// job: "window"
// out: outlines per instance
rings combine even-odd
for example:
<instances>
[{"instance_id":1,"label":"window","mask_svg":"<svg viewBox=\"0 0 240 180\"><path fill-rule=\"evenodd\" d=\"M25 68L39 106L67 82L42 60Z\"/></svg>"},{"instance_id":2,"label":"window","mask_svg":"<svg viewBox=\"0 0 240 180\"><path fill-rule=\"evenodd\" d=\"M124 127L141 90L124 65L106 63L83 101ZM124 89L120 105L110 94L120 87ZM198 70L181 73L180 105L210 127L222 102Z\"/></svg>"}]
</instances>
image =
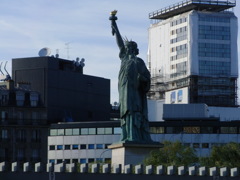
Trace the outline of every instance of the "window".
<instances>
[{"instance_id":1,"label":"window","mask_svg":"<svg viewBox=\"0 0 240 180\"><path fill-rule=\"evenodd\" d=\"M87 163L87 161L84 157L83 159L80 159L80 163L83 164L83 163Z\"/></svg>"},{"instance_id":2,"label":"window","mask_svg":"<svg viewBox=\"0 0 240 180\"><path fill-rule=\"evenodd\" d=\"M103 144L96 144L96 149L103 149Z\"/></svg>"},{"instance_id":3,"label":"window","mask_svg":"<svg viewBox=\"0 0 240 180\"><path fill-rule=\"evenodd\" d=\"M200 127L183 127L184 133L191 134L199 134L200 132Z\"/></svg>"},{"instance_id":4,"label":"window","mask_svg":"<svg viewBox=\"0 0 240 180\"><path fill-rule=\"evenodd\" d=\"M94 161L93 157L92 159L91 157L89 160L88 158L88 163L93 163Z\"/></svg>"},{"instance_id":5,"label":"window","mask_svg":"<svg viewBox=\"0 0 240 180\"><path fill-rule=\"evenodd\" d=\"M202 143L202 148L209 148L209 143Z\"/></svg>"},{"instance_id":6,"label":"window","mask_svg":"<svg viewBox=\"0 0 240 180\"><path fill-rule=\"evenodd\" d=\"M114 134L121 134L122 131L120 127L114 127Z\"/></svg>"},{"instance_id":7,"label":"window","mask_svg":"<svg viewBox=\"0 0 240 180\"><path fill-rule=\"evenodd\" d=\"M55 163L55 160L54 159L50 159L49 162L50 163Z\"/></svg>"},{"instance_id":8,"label":"window","mask_svg":"<svg viewBox=\"0 0 240 180\"><path fill-rule=\"evenodd\" d=\"M40 156L40 150L38 149L32 149L32 158L35 159L39 158Z\"/></svg>"},{"instance_id":9,"label":"window","mask_svg":"<svg viewBox=\"0 0 240 180\"><path fill-rule=\"evenodd\" d=\"M80 147L80 149L86 149L86 144L81 144Z\"/></svg>"},{"instance_id":10,"label":"window","mask_svg":"<svg viewBox=\"0 0 240 180\"><path fill-rule=\"evenodd\" d=\"M221 133L226 134L237 134L237 127L221 127Z\"/></svg>"},{"instance_id":11,"label":"window","mask_svg":"<svg viewBox=\"0 0 240 180\"><path fill-rule=\"evenodd\" d=\"M70 150L70 145L65 145L65 150Z\"/></svg>"},{"instance_id":12,"label":"window","mask_svg":"<svg viewBox=\"0 0 240 180\"><path fill-rule=\"evenodd\" d=\"M0 132L1 132L0 136L1 134L1 139L5 140L8 139L8 130L6 129L2 129Z\"/></svg>"},{"instance_id":13,"label":"window","mask_svg":"<svg viewBox=\"0 0 240 180\"><path fill-rule=\"evenodd\" d=\"M184 143L183 146L188 147L192 146L191 145L190 143Z\"/></svg>"},{"instance_id":14,"label":"window","mask_svg":"<svg viewBox=\"0 0 240 180\"><path fill-rule=\"evenodd\" d=\"M177 92L171 92L171 103L174 103L176 99L176 95L174 94Z\"/></svg>"},{"instance_id":15,"label":"window","mask_svg":"<svg viewBox=\"0 0 240 180\"><path fill-rule=\"evenodd\" d=\"M65 158L64 163L69 164L70 164L70 159L66 159Z\"/></svg>"},{"instance_id":16,"label":"window","mask_svg":"<svg viewBox=\"0 0 240 180\"><path fill-rule=\"evenodd\" d=\"M107 163L111 164L111 158L105 158L105 163Z\"/></svg>"},{"instance_id":17,"label":"window","mask_svg":"<svg viewBox=\"0 0 240 180\"><path fill-rule=\"evenodd\" d=\"M201 127L201 133L204 134L209 134L213 133L213 128L211 127Z\"/></svg>"},{"instance_id":18,"label":"window","mask_svg":"<svg viewBox=\"0 0 240 180\"><path fill-rule=\"evenodd\" d=\"M57 129L51 129L50 132L50 136L56 136L57 134Z\"/></svg>"},{"instance_id":19,"label":"window","mask_svg":"<svg viewBox=\"0 0 240 180\"><path fill-rule=\"evenodd\" d=\"M63 150L63 145L57 145L57 150Z\"/></svg>"},{"instance_id":20,"label":"window","mask_svg":"<svg viewBox=\"0 0 240 180\"><path fill-rule=\"evenodd\" d=\"M95 145L93 144L88 144L88 149L94 149L95 147Z\"/></svg>"},{"instance_id":21,"label":"window","mask_svg":"<svg viewBox=\"0 0 240 180\"><path fill-rule=\"evenodd\" d=\"M80 133L79 129L75 129L77 128L73 129L73 135L79 135Z\"/></svg>"},{"instance_id":22,"label":"window","mask_svg":"<svg viewBox=\"0 0 240 180\"><path fill-rule=\"evenodd\" d=\"M164 133L164 127L150 127L150 133L155 134L160 134Z\"/></svg>"},{"instance_id":23,"label":"window","mask_svg":"<svg viewBox=\"0 0 240 180\"><path fill-rule=\"evenodd\" d=\"M105 134L112 134L112 128L105 128Z\"/></svg>"},{"instance_id":24,"label":"window","mask_svg":"<svg viewBox=\"0 0 240 180\"><path fill-rule=\"evenodd\" d=\"M26 131L22 129L18 129L20 130L17 130L17 141L21 142L25 142L26 140Z\"/></svg>"},{"instance_id":25,"label":"window","mask_svg":"<svg viewBox=\"0 0 240 180\"><path fill-rule=\"evenodd\" d=\"M81 128L81 135L88 135L88 128Z\"/></svg>"},{"instance_id":26,"label":"window","mask_svg":"<svg viewBox=\"0 0 240 180\"><path fill-rule=\"evenodd\" d=\"M49 150L55 150L55 145L50 145L49 148Z\"/></svg>"},{"instance_id":27,"label":"window","mask_svg":"<svg viewBox=\"0 0 240 180\"><path fill-rule=\"evenodd\" d=\"M17 148L17 160L18 160L22 161L24 157L24 153L25 153L23 148L19 148L18 150Z\"/></svg>"},{"instance_id":28,"label":"window","mask_svg":"<svg viewBox=\"0 0 240 180\"><path fill-rule=\"evenodd\" d=\"M193 148L200 148L200 144L198 143L193 143Z\"/></svg>"},{"instance_id":29,"label":"window","mask_svg":"<svg viewBox=\"0 0 240 180\"><path fill-rule=\"evenodd\" d=\"M96 158L96 162L98 163L102 163L103 162L103 158Z\"/></svg>"},{"instance_id":30,"label":"window","mask_svg":"<svg viewBox=\"0 0 240 180\"><path fill-rule=\"evenodd\" d=\"M73 135L73 129L65 129L65 135Z\"/></svg>"},{"instance_id":31,"label":"window","mask_svg":"<svg viewBox=\"0 0 240 180\"><path fill-rule=\"evenodd\" d=\"M32 141L35 142L40 142L41 140L41 133L39 129L34 129L36 130L32 130Z\"/></svg>"},{"instance_id":32,"label":"window","mask_svg":"<svg viewBox=\"0 0 240 180\"><path fill-rule=\"evenodd\" d=\"M57 164L59 164L63 162L63 160L61 159L57 159Z\"/></svg>"},{"instance_id":33,"label":"window","mask_svg":"<svg viewBox=\"0 0 240 180\"><path fill-rule=\"evenodd\" d=\"M60 136L64 136L64 129L58 129L57 131L57 135Z\"/></svg>"},{"instance_id":34,"label":"window","mask_svg":"<svg viewBox=\"0 0 240 180\"><path fill-rule=\"evenodd\" d=\"M3 123L5 120L8 120L8 112L4 111L2 111L1 114L1 119Z\"/></svg>"},{"instance_id":35,"label":"window","mask_svg":"<svg viewBox=\"0 0 240 180\"><path fill-rule=\"evenodd\" d=\"M72 163L78 163L78 159L72 159Z\"/></svg>"},{"instance_id":36,"label":"window","mask_svg":"<svg viewBox=\"0 0 240 180\"><path fill-rule=\"evenodd\" d=\"M97 128L97 134L104 134L104 128Z\"/></svg>"},{"instance_id":37,"label":"window","mask_svg":"<svg viewBox=\"0 0 240 180\"><path fill-rule=\"evenodd\" d=\"M88 130L88 134L91 135L95 135L96 133L96 128L89 128Z\"/></svg>"},{"instance_id":38,"label":"window","mask_svg":"<svg viewBox=\"0 0 240 180\"><path fill-rule=\"evenodd\" d=\"M178 90L178 102L182 102L183 96L183 91L182 90Z\"/></svg>"},{"instance_id":39,"label":"window","mask_svg":"<svg viewBox=\"0 0 240 180\"><path fill-rule=\"evenodd\" d=\"M177 134L182 133L183 130L182 127L167 127L166 130L167 133L170 134Z\"/></svg>"},{"instance_id":40,"label":"window","mask_svg":"<svg viewBox=\"0 0 240 180\"><path fill-rule=\"evenodd\" d=\"M74 150L78 149L78 145L74 144L73 146L72 144L72 149Z\"/></svg>"}]
</instances>

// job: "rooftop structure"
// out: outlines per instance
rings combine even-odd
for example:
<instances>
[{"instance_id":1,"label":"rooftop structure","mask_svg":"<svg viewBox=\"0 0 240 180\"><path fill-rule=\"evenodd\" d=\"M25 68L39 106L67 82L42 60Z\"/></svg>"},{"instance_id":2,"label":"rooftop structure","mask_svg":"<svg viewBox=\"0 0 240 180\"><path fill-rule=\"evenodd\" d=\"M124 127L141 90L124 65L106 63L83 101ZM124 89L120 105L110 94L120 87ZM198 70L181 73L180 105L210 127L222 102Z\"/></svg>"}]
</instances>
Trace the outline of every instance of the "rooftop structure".
<instances>
[{"instance_id":1,"label":"rooftop structure","mask_svg":"<svg viewBox=\"0 0 240 180\"><path fill-rule=\"evenodd\" d=\"M193 10L204 11L220 12L230 8L232 8L236 6L236 0L187 0L180 2L170 6L157 10L149 14L149 18L152 19L167 19L174 16Z\"/></svg>"}]
</instances>

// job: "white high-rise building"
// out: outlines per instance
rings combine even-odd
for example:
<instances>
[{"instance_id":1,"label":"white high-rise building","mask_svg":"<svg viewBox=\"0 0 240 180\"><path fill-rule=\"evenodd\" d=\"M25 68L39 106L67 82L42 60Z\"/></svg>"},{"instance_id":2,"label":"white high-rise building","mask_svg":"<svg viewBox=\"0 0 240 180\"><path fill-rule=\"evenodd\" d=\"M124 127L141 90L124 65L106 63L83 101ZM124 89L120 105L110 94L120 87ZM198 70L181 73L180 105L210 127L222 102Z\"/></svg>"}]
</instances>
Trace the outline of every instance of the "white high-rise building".
<instances>
[{"instance_id":1,"label":"white high-rise building","mask_svg":"<svg viewBox=\"0 0 240 180\"><path fill-rule=\"evenodd\" d=\"M152 78L152 86L149 95L150 99L165 99L165 103L172 103L176 104L183 103L204 103L211 106L228 106L233 107L237 105L237 89L238 67L237 44L237 35L238 29L237 18L231 10L236 4L235 0L186 0L172 6L158 10L149 14L149 18L153 20L149 30L149 42L148 65Z\"/></svg>"}]
</instances>

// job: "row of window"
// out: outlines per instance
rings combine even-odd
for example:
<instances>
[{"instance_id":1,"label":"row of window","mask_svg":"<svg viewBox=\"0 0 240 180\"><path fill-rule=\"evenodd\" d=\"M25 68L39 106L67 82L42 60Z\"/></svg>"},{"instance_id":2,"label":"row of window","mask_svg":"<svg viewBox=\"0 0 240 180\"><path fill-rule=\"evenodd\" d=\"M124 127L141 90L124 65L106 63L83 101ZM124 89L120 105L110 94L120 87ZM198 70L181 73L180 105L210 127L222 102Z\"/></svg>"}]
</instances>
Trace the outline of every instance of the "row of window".
<instances>
[{"instance_id":1,"label":"row of window","mask_svg":"<svg viewBox=\"0 0 240 180\"><path fill-rule=\"evenodd\" d=\"M207 43L199 43L198 49L198 53L199 57L213 57L226 58L230 58L231 56L231 49L229 44L223 44Z\"/></svg>"},{"instance_id":2,"label":"row of window","mask_svg":"<svg viewBox=\"0 0 240 180\"><path fill-rule=\"evenodd\" d=\"M230 44L224 44L210 43L200 43L198 44L199 48L214 49L222 49L223 51L230 52Z\"/></svg>"},{"instance_id":3,"label":"row of window","mask_svg":"<svg viewBox=\"0 0 240 180\"><path fill-rule=\"evenodd\" d=\"M171 103L175 103L175 101L181 102L183 98L183 91L181 90L177 90L179 91L175 91L171 92ZM151 133L158 132L159 133L163 131L162 127L161 129L160 127L159 129L155 127L151 127L150 130ZM176 99L176 95L177 93L177 97Z\"/></svg>"},{"instance_id":4,"label":"row of window","mask_svg":"<svg viewBox=\"0 0 240 180\"><path fill-rule=\"evenodd\" d=\"M94 135L99 134L97 135L102 135L107 134L105 135L114 134L120 134L121 132L121 128L119 127L107 127L103 128L78 128L60 129L50 129L50 136L64 136L64 135L68 136L75 135Z\"/></svg>"},{"instance_id":5,"label":"row of window","mask_svg":"<svg viewBox=\"0 0 240 180\"><path fill-rule=\"evenodd\" d=\"M171 62L172 61L180 59L187 57L187 53L188 53L187 49L183 50L182 50L178 53L180 54L175 55L170 57Z\"/></svg>"},{"instance_id":6,"label":"row of window","mask_svg":"<svg viewBox=\"0 0 240 180\"><path fill-rule=\"evenodd\" d=\"M170 74L170 78L176 78L181 76L185 76L187 73L187 71L181 71L183 72L179 72Z\"/></svg>"},{"instance_id":7,"label":"row of window","mask_svg":"<svg viewBox=\"0 0 240 180\"><path fill-rule=\"evenodd\" d=\"M14 132L16 139L16 141L22 142L26 142L27 138L27 130L23 129L18 129L15 131ZM36 129L31 131L31 137L32 141L40 141L41 139L41 131L38 129ZM0 140L4 140L5 138L7 141L10 137L10 130L8 129L0 129Z\"/></svg>"},{"instance_id":8,"label":"row of window","mask_svg":"<svg viewBox=\"0 0 240 180\"><path fill-rule=\"evenodd\" d=\"M206 39L223 40L230 40L231 35L230 31L230 27L226 26L217 26L203 25L199 25L199 39Z\"/></svg>"},{"instance_id":9,"label":"row of window","mask_svg":"<svg viewBox=\"0 0 240 180\"><path fill-rule=\"evenodd\" d=\"M214 78L204 78L200 77L198 80L198 84L201 85L221 85L230 86L234 86L236 82L235 82L234 78L233 80L229 78L220 78L222 77Z\"/></svg>"},{"instance_id":10,"label":"row of window","mask_svg":"<svg viewBox=\"0 0 240 180\"><path fill-rule=\"evenodd\" d=\"M79 150L92 149L108 149L108 146L111 144L73 144L71 145L51 145L49 146L49 150L77 150L81 149Z\"/></svg>"},{"instance_id":11,"label":"row of window","mask_svg":"<svg viewBox=\"0 0 240 180\"><path fill-rule=\"evenodd\" d=\"M188 70L187 69L187 62L185 61L183 62L171 65L171 69L174 69L172 70L176 69L176 72L180 72Z\"/></svg>"},{"instance_id":12,"label":"row of window","mask_svg":"<svg viewBox=\"0 0 240 180\"><path fill-rule=\"evenodd\" d=\"M183 17L185 18L181 18L171 22L171 27L174 26L187 22L187 17Z\"/></svg>"},{"instance_id":13,"label":"row of window","mask_svg":"<svg viewBox=\"0 0 240 180\"><path fill-rule=\"evenodd\" d=\"M197 126L193 127L150 127L150 133L155 134L182 134L180 133L187 134L240 134L240 127L202 127ZM180 93L179 96L182 96Z\"/></svg>"},{"instance_id":14,"label":"row of window","mask_svg":"<svg viewBox=\"0 0 240 180\"><path fill-rule=\"evenodd\" d=\"M230 65L231 65L230 62L226 62L212 61L199 61L199 71L200 75L226 75L226 76L230 75L231 68Z\"/></svg>"},{"instance_id":15,"label":"row of window","mask_svg":"<svg viewBox=\"0 0 240 180\"><path fill-rule=\"evenodd\" d=\"M82 158L78 159L55 159L57 160L53 159L49 159L49 163L59 164L64 162L64 163L68 164L73 163L78 163L82 164L86 163L101 162L109 163L111 162L111 158Z\"/></svg>"},{"instance_id":16,"label":"row of window","mask_svg":"<svg viewBox=\"0 0 240 180\"><path fill-rule=\"evenodd\" d=\"M216 33L220 35L230 35L230 27L228 26L220 26L204 25L199 25L199 33L202 34L207 34L203 32L209 32L207 33L212 34Z\"/></svg>"},{"instance_id":17,"label":"row of window","mask_svg":"<svg viewBox=\"0 0 240 180\"><path fill-rule=\"evenodd\" d=\"M199 39L209 39L213 40L211 39L216 40L230 40L230 35L224 35L210 34L199 34Z\"/></svg>"},{"instance_id":18,"label":"row of window","mask_svg":"<svg viewBox=\"0 0 240 180\"><path fill-rule=\"evenodd\" d=\"M179 34L187 31L187 26L183 27L182 27L171 31L171 35Z\"/></svg>"},{"instance_id":19,"label":"row of window","mask_svg":"<svg viewBox=\"0 0 240 180\"><path fill-rule=\"evenodd\" d=\"M183 33L182 35L177 37L170 40L170 43L173 44L187 39L187 33Z\"/></svg>"},{"instance_id":20,"label":"row of window","mask_svg":"<svg viewBox=\"0 0 240 180\"><path fill-rule=\"evenodd\" d=\"M187 49L187 44L182 44L184 45L181 45L174 47L171 48L171 52L175 52L175 51L179 52L179 51Z\"/></svg>"},{"instance_id":21,"label":"row of window","mask_svg":"<svg viewBox=\"0 0 240 180\"><path fill-rule=\"evenodd\" d=\"M202 95L208 96L212 95L213 96L220 95L224 95L229 96L229 94L233 94L235 93L230 90L224 89L216 89L214 88L210 89L206 89L202 88L198 90L198 95L201 96L201 95L204 96Z\"/></svg>"},{"instance_id":22,"label":"row of window","mask_svg":"<svg viewBox=\"0 0 240 180\"><path fill-rule=\"evenodd\" d=\"M230 23L230 18L226 17L222 17L210 16L199 16L199 21L212 22L217 22Z\"/></svg>"}]
</instances>

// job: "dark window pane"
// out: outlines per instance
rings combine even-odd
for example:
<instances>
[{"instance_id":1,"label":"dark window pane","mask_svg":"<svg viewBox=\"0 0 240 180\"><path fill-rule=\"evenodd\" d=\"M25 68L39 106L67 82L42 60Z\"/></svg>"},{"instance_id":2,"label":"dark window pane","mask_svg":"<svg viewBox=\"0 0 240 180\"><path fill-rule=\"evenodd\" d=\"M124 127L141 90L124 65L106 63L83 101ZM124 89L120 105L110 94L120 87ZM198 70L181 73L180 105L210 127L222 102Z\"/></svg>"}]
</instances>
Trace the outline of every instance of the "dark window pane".
<instances>
[{"instance_id":1,"label":"dark window pane","mask_svg":"<svg viewBox=\"0 0 240 180\"><path fill-rule=\"evenodd\" d=\"M78 150L78 145L74 144L76 145L72 145L72 149L76 150L77 148Z\"/></svg>"},{"instance_id":2,"label":"dark window pane","mask_svg":"<svg viewBox=\"0 0 240 180\"><path fill-rule=\"evenodd\" d=\"M55 150L55 145L50 145L49 148L49 150Z\"/></svg>"}]
</instances>

